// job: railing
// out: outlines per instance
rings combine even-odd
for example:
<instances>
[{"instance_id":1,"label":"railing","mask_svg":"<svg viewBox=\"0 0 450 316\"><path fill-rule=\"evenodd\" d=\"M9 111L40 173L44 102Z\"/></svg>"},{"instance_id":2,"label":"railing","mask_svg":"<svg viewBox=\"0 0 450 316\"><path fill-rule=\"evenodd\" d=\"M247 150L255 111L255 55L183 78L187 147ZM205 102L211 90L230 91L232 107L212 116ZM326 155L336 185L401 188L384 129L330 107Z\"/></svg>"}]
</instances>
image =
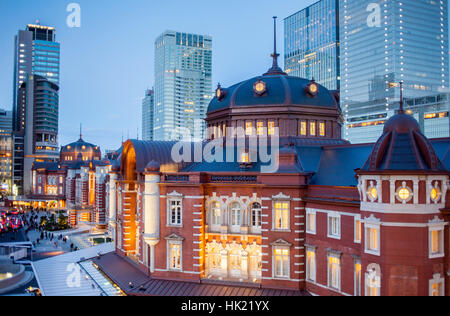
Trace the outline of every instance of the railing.
<instances>
[{"instance_id":1,"label":"railing","mask_svg":"<svg viewBox=\"0 0 450 316\"><path fill-rule=\"evenodd\" d=\"M211 176L210 180L211 182L226 183L234 183L238 182L251 183L256 183L257 181L257 176L247 176L241 175L243 176Z\"/></svg>"}]
</instances>

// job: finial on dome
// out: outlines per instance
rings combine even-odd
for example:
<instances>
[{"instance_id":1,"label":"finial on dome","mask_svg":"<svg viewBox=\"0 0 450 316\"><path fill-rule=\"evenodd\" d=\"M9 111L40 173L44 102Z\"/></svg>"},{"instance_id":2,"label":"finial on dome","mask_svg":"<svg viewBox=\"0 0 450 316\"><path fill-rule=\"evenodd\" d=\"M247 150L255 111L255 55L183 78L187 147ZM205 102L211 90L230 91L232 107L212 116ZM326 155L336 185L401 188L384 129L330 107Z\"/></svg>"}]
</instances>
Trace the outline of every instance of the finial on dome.
<instances>
[{"instance_id":1,"label":"finial on dome","mask_svg":"<svg viewBox=\"0 0 450 316\"><path fill-rule=\"evenodd\" d=\"M278 57L281 55L277 53L277 28L276 30L277 17L275 16L273 17L274 21L274 50L273 54L271 54L272 59L273 57L273 65L271 69L265 74L264 73L265 76L270 75L287 75L278 65Z\"/></svg>"},{"instance_id":2,"label":"finial on dome","mask_svg":"<svg viewBox=\"0 0 450 316\"><path fill-rule=\"evenodd\" d=\"M80 123L80 142L82 139L82 123Z\"/></svg>"},{"instance_id":3,"label":"finial on dome","mask_svg":"<svg viewBox=\"0 0 450 316\"><path fill-rule=\"evenodd\" d=\"M403 83L405 82L401 81L400 82L400 107L398 113L399 114L403 114L405 113L404 108L403 91Z\"/></svg>"}]
</instances>

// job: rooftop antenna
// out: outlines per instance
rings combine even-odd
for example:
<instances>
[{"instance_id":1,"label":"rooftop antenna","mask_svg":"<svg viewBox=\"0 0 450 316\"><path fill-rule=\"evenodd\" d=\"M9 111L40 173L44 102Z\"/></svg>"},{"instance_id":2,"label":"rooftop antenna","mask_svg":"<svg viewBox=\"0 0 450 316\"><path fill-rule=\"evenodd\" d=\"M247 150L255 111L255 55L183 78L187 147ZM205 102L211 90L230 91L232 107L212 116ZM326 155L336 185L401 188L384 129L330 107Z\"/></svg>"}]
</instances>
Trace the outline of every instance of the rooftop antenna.
<instances>
[{"instance_id":1,"label":"rooftop antenna","mask_svg":"<svg viewBox=\"0 0 450 316\"><path fill-rule=\"evenodd\" d=\"M276 26L277 20L277 16L273 16L274 24L274 50L273 54L271 54L272 59L273 57L273 64L272 68L264 75L286 75L286 74L278 65L278 57L281 55L277 53L277 30Z\"/></svg>"}]
</instances>

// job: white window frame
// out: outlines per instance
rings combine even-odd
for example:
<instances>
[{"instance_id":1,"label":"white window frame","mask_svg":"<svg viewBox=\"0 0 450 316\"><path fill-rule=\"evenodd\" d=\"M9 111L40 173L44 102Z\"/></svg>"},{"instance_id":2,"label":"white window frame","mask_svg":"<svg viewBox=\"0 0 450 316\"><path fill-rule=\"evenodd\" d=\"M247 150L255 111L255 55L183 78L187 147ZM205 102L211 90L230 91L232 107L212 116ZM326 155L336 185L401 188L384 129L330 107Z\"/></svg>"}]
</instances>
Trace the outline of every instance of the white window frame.
<instances>
[{"instance_id":1,"label":"white window frame","mask_svg":"<svg viewBox=\"0 0 450 316\"><path fill-rule=\"evenodd\" d=\"M437 258L441 258L445 257L444 244L444 239L445 225L440 224L436 224L434 225L430 225L429 228L429 232L428 236L429 242L428 241L429 249L429 258L432 259ZM439 234L439 252L437 253L432 252L433 244L433 232L438 232Z\"/></svg>"},{"instance_id":2,"label":"white window frame","mask_svg":"<svg viewBox=\"0 0 450 316\"><path fill-rule=\"evenodd\" d=\"M367 270L365 274L365 296L371 296L370 293L370 289L372 289L371 284L371 280L375 281L374 283L376 286L377 292L377 296L381 296L381 272L377 270L379 270L379 266L375 264L372 264L367 267ZM373 267L373 269L370 268Z\"/></svg>"},{"instance_id":3,"label":"white window frame","mask_svg":"<svg viewBox=\"0 0 450 316\"><path fill-rule=\"evenodd\" d=\"M429 296L433 296L433 286L434 284L438 284L440 285L439 290L439 295L437 296L445 296L445 279L440 275L442 274L434 274L433 277L433 279L429 280Z\"/></svg>"},{"instance_id":4,"label":"white window frame","mask_svg":"<svg viewBox=\"0 0 450 316\"><path fill-rule=\"evenodd\" d=\"M342 274L342 264L341 259L342 255L334 252L328 252L327 259L327 276L328 274L327 280L328 284L327 282L329 288L334 290L339 291L341 290ZM339 267L337 271L338 273L337 278L338 276L337 283L337 287L333 286L332 271L332 264L330 263L330 259L335 259L339 260Z\"/></svg>"},{"instance_id":5,"label":"white window frame","mask_svg":"<svg viewBox=\"0 0 450 316\"><path fill-rule=\"evenodd\" d=\"M307 234L316 235L317 227L317 212L314 210L310 209L306 209L306 232ZM314 220L313 230L311 228L310 216L312 216Z\"/></svg>"},{"instance_id":6,"label":"white window frame","mask_svg":"<svg viewBox=\"0 0 450 316\"><path fill-rule=\"evenodd\" d=\"M342 232L341 216L339 213L335 212L329 212L327 218L327 234L328 238L340 240L341 238L341 230ZM333 234L331 227L331 220L333 219L337 219L338 223L338 227L337 225L339 231L335 234Z\"/></svg>"},{"instance_id":7,"label":"white window frame","mask_svg":"<svg viewBox=\"0 0 450 316\"><path fill-rule=\"evenodd\" d=\"M289 200L278 199L274 200L273 199L272 207L273 211L272 212L272 230L274 231L287 232L291 232L290 227L290 217L291 211L290 213L291 204ZM278 203L287 203L288 207L287 208L287 217L285 220L283 214L283 209L281 210L282 214L282 222L286 224L287 228L280 227L280 228L277 227L276 218L276 213L277 211L275 205Z\"/></svg>"},{"instance_id":8,"label":"white window frame","mask_svg":"<svg viewBox=\"0 0 450 316\"><path fill-rule=\"evenodd\" d=\"M365 223L364 227L365 239L365 253L377 256L380 256L381 248L381 224ZM378 249L375 250L370 248L371 239L370 237L369 230L371 230L374 229L377 231L377 241Z\"/></svg>"},{"instance_id":9,"label":"white window frame","mask_svg":"<svg viewBox=\"0 0 450 316\"><path fill-rule=\"evenodd\" d=\"M243 216L244 212L241 204L237 201L231 201L229 205L229 227L232 233L239 233L241 232L241 228L243 225ZM239 222L236 226L236 224L233 225L236 215L236 211L239 211ZM238 208L234 208L233 205L236 205L234 204L238 205Z\"/></svg>"},{"instance_id":10,"label":"white window frame","mask_svg":"<svg viewBox=\"0 0 450 316\"><path fill-rule=\"evenodd\" d=\"M180 197L169 197L167 200L167 227L183 227L183 199ZM173 223L172 220L172 202L178 202L181 204L178 207L180 208L179 213L180 211L180 223Z\"/></svg>"},{"instance_id":11,"label":"white window frame","mask_svg":"<svg viewBox=\"0 0 450 316\"><path fill-rule=\"evenodd\" d=\"M273 278L285 280L286 279L290 279L290 271L291 257L290 259L291 254L290 247L288 246L273 246L272 251L272 270ZM277 266L276 259L277 255L275 253L276 250L282 250L280 251L286 250L288 251L287 260L288 260L287 265L287 271L284 271L283 266L283 260L282 265L283 275L277 275ZM282 258L285 255L281 255Z\"/></svg>"},{"instance_id":12,"label":"white window frame","mask_svg":"<svg viewBox=\"0 0 450 316\"><path fill-rule=\"evenodd\" d=\"M316 283L317 277L317 255L316 248L314 247L308 246L310 247L306 247L306 280L309 282ZM309 254L312 253L314 257L314 265L311 267L309 259ZM311 278L311 274L312 272L312 276Z\"/></svg>"},{"instance_id":13,"label":"white window frame","mask_svg":"<svg viewBox=\"0 0 450 316\"><path fill-rule=\"evenodd\" d=\"M358 215L354 217L354 243L359 244L361 244L362 240L362 233L363 227L361 217L362 216ZM359 241L358 238L358 232L357 230L358 224L359 221Z\"/></svg>"},{"instance_id":14,"label":"white window frame","mask_svg":"<svg viewBox=\"0 0 450 316\"><path fill-rule=\"evenodd\" d=\"M254 233L261 233L262 225L262 206L260 202L252 202L250 205L249 223L252 231ZM254 226L254 211L256 214L256 221L258 225ZM254 205L257 204L261 207L255 209Z\"/></svg>"},{"instance_id":15,"label":"white window frame","mask_svg":"<svg viewBox=\"0 0 450 316\"><path fill-rule=\"evenodd\" d=\"M210 221L210 231L220 232L222 225L224 225L223 220L223 210L220 201L212 200L209 205ZM216 224L215 225L214 220L216 217L214 214L214 210L216 210L217 208L220 212L220 223ZM216 209L214 206L216 203L218 206Z\"/></svg>"},{"instance_id":16,"label":"white window frame","mask_svg":"<svg viewBox=\"0 0 450 316\"><path fill-rule=\"evenodd\" d=\"M173 271L178 272L183 271L183 252L182 241L168 240L167 243L167 268L169 271ZM172 245L179 246L180 248L180 268L173 268L171 264L171 247Z\"/></svg>"}]
</instances>

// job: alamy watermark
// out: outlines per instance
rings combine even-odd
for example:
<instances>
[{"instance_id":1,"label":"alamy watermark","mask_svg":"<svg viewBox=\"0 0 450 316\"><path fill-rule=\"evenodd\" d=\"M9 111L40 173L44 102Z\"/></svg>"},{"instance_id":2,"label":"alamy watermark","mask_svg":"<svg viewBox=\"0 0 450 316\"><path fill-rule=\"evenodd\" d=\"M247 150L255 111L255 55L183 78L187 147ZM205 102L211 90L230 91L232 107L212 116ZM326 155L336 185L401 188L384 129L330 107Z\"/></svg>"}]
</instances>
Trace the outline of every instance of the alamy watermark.
<instances>
[{"instance_id":1,"label":"alamy watermark","mask_svg":"<svg viewBox=\"0 0 450 316\"><path fill-rule=\"evenodd\" d=\"M81 6L77 3L70 3L69 5L68 3L66 10L69 14L66 19L66 23L69 28L80 28L81 26Z\"/></svg>"}]
</instances>

